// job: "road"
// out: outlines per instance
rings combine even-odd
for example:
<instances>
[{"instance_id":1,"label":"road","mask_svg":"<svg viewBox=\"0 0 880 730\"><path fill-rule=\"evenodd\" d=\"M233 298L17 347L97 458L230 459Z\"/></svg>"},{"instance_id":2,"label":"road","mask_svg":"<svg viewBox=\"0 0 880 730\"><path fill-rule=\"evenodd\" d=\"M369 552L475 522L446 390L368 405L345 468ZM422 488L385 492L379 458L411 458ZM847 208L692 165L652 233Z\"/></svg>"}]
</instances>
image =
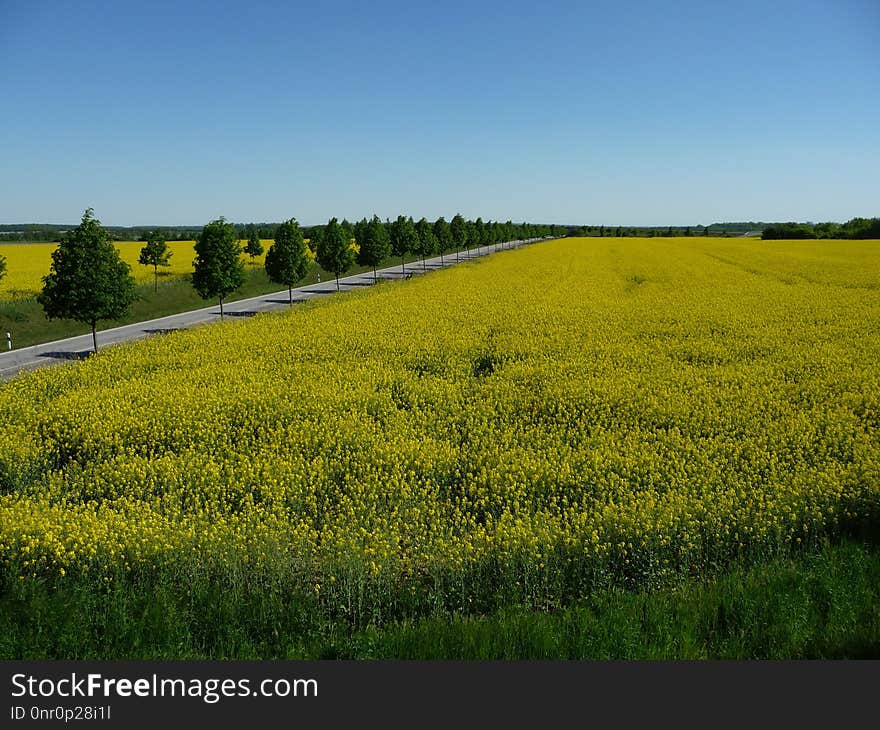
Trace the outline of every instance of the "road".
<instances>
[{"instance_id":1,"label":"road","mask_svg":"<svg viewBox=\"0 0 880 730\"><path fill-rule=\"evenodd\" d=\"M11 378L23 371L85 359L92 351L92 334L82 335L10 351L0 354L0 380ZM132 341L154 335L220 321L219 304L150 320L99 331L97 335L98 348ZM289 306L288 290L284 290L224 304L224 312L227 317L249 317L259 313L282 309ZM446 256L427 259L424 268L421 260L409 262L402 273L400 264L377 270L379 280L393 280L426 273L456 264L456 254ZM293 289L294 302L337 293L335 279L327 281ZM373 273L368 272L339 278L340 292L374 284ZM483 256L496 251L495 245L470 250L469 254L461 253L458 260L463 261ZM504 249L519 247L538 239L504 243Z\"/></svg>"}]
</instances>

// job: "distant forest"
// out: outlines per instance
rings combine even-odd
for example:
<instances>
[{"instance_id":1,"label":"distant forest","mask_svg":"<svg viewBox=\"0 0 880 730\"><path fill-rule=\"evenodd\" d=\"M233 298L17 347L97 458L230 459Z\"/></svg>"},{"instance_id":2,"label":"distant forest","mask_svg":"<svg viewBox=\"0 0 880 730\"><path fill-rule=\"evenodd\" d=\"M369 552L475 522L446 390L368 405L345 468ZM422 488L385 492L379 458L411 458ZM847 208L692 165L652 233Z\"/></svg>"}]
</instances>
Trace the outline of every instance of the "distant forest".
<instances>
[{"instance_id":1,"label":"distant forest","mask_svg":"<svg viewBox=\"0 0 880 730\"><path fill-rule=\"evenodd\" d=\"M765 239L818 239L825 238L880 239L880 218L855 218L845 223L819 223L721 222L708 225L647 227L643 226L565 225L553 226L565 230L569 236L599 236L616 237L728 236L759 235ZM65 231L75 228L77 224L0 224L0 242L58 242ZM148 233L156 229L161 230L167 240L193 240L200 232L203 226L136 226L130 227L104 226L116 240L146 240ZM242 239L248 238L255 231L260 239L274 239L276 229L281 223L234 223ZM303 233L307 239L313 230L322 230L324 226L303 226Z\"/></svg>"},{"instance_id":2,"label":"distant forest","mask_svg":"<svg viewBox=\"0 0 880 730\"><path fill-rule=\"evenodd\" d=\"M78 224L63 225L47 224L0 224L0 242L59 242L65 232L76 228ZM132 227L102 226L117 241L146 241L150 233L158 230L166 241L183 240L193 240L202 232L202 226L160 226L152 227L138 226ZM483 223L482 219L477 219L476 224L479 227L487 226L494 231L498 228L499 240L539 237L546 235L559 236L565 235L571 227L556 225L534 224L525 222L516 224L511 221ZM261 240L273 240L280 223L234 223L233 225L240 239L248 239L253 232ZM320 238L327 225L301 226L303 235L306 239ZM353 230L355 225L343 219L339 224L344 228Z\"/></svg>"},{"instance_id":3,"label":"distant forest","mask_svg":"<svg viewBox=\"0 0 880 730\"><path fill-rule=\"evenodd\" d=\"M762 232L762 238L767 240L784 239L880 239L880 218L861 218L857 217L843 224L831 222L814 224L793 222L769 225Z\"/></svg>"},{"instance_id":4,"label":"distant forest","mask_svg":"<svg viewBox=\"0 0 880 730\"><path fill-rule=\"evenodd\" d=\"M736 222L732 223L714 223L710 225L647 227L591 225L577 226L566 226L569 236L624 237L675 237L706 236L742 236L748 234L759 235L764 227L771 224L751 222Z\"/></svg>"},{"instance_id":5,"label":"distant forest","mask_svg":"<svg viewBox=\"0 0 880 730\"><path fill-rule=\"evenodd\" d=\"M565 229L568 236L638 236L643 237L666 236L729 236L750 233L757 236L769 224L757 222L734 222L730 223L714 223L710 225L647 227L591 225L554 225L553 236ZM65 231L75 228L77 224L9 224L0 226L0 242L58 242ZM202 226L135 226L131 227L103 226L118 241L143 241L152 230L161 230L166 240L193 240L201 232ZM234 224L242 239L248 238L252 232L256 232L259 238L265 240L274 239L275 231L280 223L240 223ZM323 230L323 225L302 227L304 235L307 239L314 230Z\"/></svg>"}]
</instances>

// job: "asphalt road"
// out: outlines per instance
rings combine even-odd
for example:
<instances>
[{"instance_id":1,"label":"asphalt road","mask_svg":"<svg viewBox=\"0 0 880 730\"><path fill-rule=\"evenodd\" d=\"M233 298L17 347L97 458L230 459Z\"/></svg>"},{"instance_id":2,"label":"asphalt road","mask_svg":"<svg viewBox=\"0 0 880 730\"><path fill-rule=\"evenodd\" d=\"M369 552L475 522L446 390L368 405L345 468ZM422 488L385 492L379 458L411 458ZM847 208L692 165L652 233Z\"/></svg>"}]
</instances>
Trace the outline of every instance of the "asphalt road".
<instances>
[{"instance_id":1,"label":"asphalt road","mask_svg":"<svg viewBox=\"0 0 880 730\"><path fill-rule=\"evenodd\" d=\"M85 359L92 351L92 334L82 335L10 351L0 354L0 379L8 379L23 371ZM104 330L97 333L98 349L172 331L220 321L219 304L203 308ZM224 304L225 317L249 317L259 313L282 309L289 305L288 290L284 290ZM395 280L403 277L414 276L455 265L456 255L444 255L442 265L440 256L426 260L424 269L421 260L407 263L404 274L399 265L377 270L379 280ZM293 301L301 301L337 293L335 278L325 281L293 289ZM373 272L368 272L339 279L340 291L348 291L360 287L374 285ZM468 256L462 251L459 261L476 258L495 252L495 245L471 250ZM537 239L505 243L506 248L522 246Z\"/></svg>"}]
</instances>

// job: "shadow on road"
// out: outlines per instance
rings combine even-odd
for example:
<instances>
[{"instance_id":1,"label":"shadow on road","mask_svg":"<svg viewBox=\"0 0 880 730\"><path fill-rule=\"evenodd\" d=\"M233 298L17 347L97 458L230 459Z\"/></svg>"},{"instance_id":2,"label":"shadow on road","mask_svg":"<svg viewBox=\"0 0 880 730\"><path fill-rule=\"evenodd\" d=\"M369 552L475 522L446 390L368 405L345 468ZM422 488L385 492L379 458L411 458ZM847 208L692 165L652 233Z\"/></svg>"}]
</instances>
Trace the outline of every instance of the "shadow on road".
<instances>
[{"instance_id":1,"label":"shadow on road","mask_svg":"<svg viewBox=\"0 0 880 730\"><path fill-rule=\"evenodd\" d=\"M253 317L260 312L254 311L227 311L224 316L237 317Z\"/></svg>"},{"instance_id":2,"label":"shadow on road","mask_svg":"<svg viewBox=\"0 0 880 730\"><path fill-rule=\"evenodd\" d=\"M40 353L38 357L51 359L70 360L84 360L94 354L92 350L86 350L84 351L52 351Z\"/></svg>"},{"instance_id":3,"label":"shadow on road","mask_svg":"<svg viewBox=\"0 0 880 730\"><path fill-rule=\"evenodd\" d=\"M170 328L166 328L144 329L143 332L151 335L158 335L167 334L178 331L182 331L184 328L177 328L174 327Z\"/></svg>"},{"instance_id":4,"label":"shadow on road","mask_svg":"<svg viewBox=\"0 0 880 730\"><path fill-rule=\"evenodd\" d=\"M287 305L291 304L289 299L266 299L264 302L274 304L282 304ZM306 299L298 298L293 298L292 304L296 304L301 303L307 301Z\"/></svg>"}]
</instances>

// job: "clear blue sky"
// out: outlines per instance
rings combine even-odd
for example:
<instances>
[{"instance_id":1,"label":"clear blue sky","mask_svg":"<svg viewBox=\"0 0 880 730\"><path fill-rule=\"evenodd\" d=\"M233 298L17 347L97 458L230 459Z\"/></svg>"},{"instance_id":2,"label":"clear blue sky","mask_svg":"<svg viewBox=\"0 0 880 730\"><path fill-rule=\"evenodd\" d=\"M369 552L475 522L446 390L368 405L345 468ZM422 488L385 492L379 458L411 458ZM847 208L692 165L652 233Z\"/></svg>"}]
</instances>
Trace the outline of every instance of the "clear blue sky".
<instances>
[{"instance_id":1,"label":"clear blue sky","mask_svg":"<svg viewBox=\"0 0 880 730\"><path fill-rule=\"evenodd\" d=\"M295 215L304 224L369 215L465 216L545 222L657 225L706 223L725 220L837 220L880 213L880 0L736 0L525 2L248 2L0 0L0 222L75 222L89 205L106 225L201 224L221 215L233 221L278 221Z\"/></svg>"}]
</instances>

